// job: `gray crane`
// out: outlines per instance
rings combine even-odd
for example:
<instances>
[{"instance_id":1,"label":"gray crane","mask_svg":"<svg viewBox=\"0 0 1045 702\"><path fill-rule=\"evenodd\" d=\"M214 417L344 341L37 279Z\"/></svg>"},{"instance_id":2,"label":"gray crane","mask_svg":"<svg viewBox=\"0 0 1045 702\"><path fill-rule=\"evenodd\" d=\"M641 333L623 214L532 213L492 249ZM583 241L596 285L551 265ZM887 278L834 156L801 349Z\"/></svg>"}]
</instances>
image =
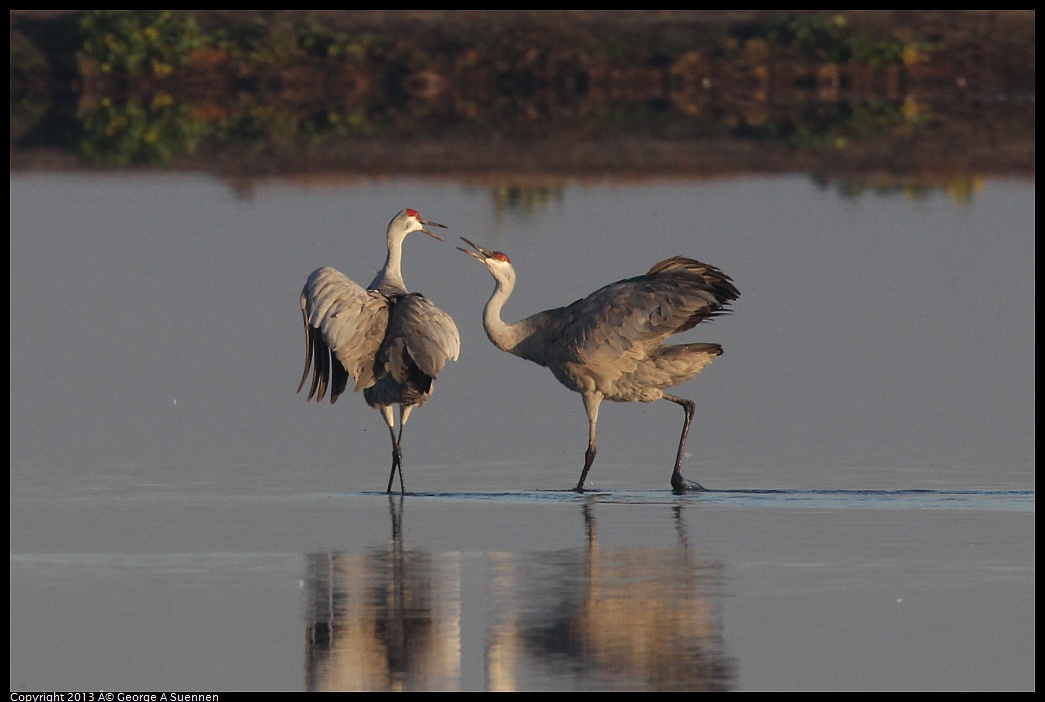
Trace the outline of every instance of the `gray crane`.
<instances>
[{"instance_id":1,"label":"gray crane","mask_svg":"<svg viewBox=\"0 0 1045 702\"><path fill-rule=\"evenodd\" d=\"M432 395L436 378L448 360L457 360L460 349L459 333L452 319L421 294L408 292L401 275L402 243L410 233L419 231L443 241L425 226L446 227L422 218L415 209L401 210L390 222L387 229L387 256L383 267L365 290L339 271L329 267L321 267L311 273L301 293L300 302L306 337L306 360L298 392L304 387L309 371L313 371L308 400L322 401L329 385L331 404L346 390L349 377L354 381L354 391L362 390L367 404L380 412L389 430L392 443L392 467L386 492L390 493L397 470L402 493L406 493L402 472L402 440L403 430L413 409L424 404ZM395 431L394 407L397 403L400 408L399 433Z\"/></svg>"},{"instance_id":2,"label":"gray crane","mask_svg":"<svg viewBox=\"0 0 1045 702\"><path fill-rule=\"evenodd\" d=\"M501 310L515 287L516 275L507 254L485 249L461 237L472 249L458 248L486 265L497 284L483 311L483 324L490 341L502 350L548 368L562 385L582 395L589 422L589 439L582 473L574 491L583 492L586 479L596 455L596 428L600 404L604 399L619 402L669 400L684 408L685 419L670 482L675 493L704 489L700 484L684 479L681 470L684 448L695 409L694 401L666 393L665 389L691 379L723 351L720 345L711 343L663 344L667 339L713 317L727 313L727 306L740 295L729 276L713 266L678 255L655 264L646 274L614 282L569 305L540 312L512 324L501 320Z\"/></svg>"}]
</instances>

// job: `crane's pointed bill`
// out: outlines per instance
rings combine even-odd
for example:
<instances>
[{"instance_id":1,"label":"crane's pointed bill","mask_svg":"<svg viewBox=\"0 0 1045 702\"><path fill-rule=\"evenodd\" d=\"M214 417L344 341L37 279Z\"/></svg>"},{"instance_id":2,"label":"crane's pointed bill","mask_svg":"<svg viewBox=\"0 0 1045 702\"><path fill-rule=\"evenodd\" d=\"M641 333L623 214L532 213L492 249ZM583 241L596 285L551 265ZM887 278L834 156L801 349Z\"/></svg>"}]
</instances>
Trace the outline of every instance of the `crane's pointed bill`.
<instances>
[{"instance_id":1,"label":"crane's pointed bill","mask_svg":"<svg viewBox=\"0 0 1045 702\"><path fill-rule=\"evenodd\" d=\"M418 220L427 227L428 226L436 227L446 229L446 226L430 220L420 219ZM442 237L436 234L424 227L419 230L440 241L445 241Z\"/></svg>"},{"instance_id":2,"label":"crane's pointed bill","mask_svg":"<svg viewBox=\"0 0 1045 702\"><path fill-rule=\"evenodd\" d=\"M460 238L475 249L475 251L470 250L460 247L458 249L467 254L489 265L490 260L510 265L511 262L508 256L502 252L496 251L491 251L483 248L477 245L465 238Z\"/></svg>"},{"instance_id":3,"label":"crane's pointed bill","mask_svg":"<svg viewBox=\"0 0 1045 702\"><path fill-rule=\"evenodd\" d=\"M461 239L475 250L474 251L460 247L457 249L482 261L484 261L492 255L492 252L482 248L462 236Z\"/></svg>"}]
</instances>

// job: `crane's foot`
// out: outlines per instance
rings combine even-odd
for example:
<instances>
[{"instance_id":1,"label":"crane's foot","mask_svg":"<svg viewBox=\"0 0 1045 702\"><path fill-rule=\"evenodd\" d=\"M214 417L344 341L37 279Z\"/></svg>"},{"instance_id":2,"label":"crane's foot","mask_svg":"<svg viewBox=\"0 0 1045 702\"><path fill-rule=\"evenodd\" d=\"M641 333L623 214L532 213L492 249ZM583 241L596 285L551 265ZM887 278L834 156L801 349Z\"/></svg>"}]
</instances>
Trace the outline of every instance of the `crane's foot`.
<instances>
[{"instance_id":1,"label":"crane's foot","mask_svg":"<svg viewBox=\"0 0 1045 702\"><path fill-rule=\"evenodd\" d=\"M707 491L704 487L698 483L689 480L685 478L679 473L672 474L671 483L674 494L681 494L689 492Z\"/></svg>"}]
</instances>

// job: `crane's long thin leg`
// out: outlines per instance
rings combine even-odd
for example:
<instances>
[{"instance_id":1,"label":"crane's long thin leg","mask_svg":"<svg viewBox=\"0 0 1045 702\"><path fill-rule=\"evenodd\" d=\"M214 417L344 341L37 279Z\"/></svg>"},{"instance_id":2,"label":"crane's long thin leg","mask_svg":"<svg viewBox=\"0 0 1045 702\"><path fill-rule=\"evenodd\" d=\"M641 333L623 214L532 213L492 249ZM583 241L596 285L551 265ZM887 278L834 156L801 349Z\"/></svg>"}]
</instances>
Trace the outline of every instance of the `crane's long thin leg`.
<instances>
[{"instance_id":1,"label":"crane's long thin leg","mask_svg":"<svg viewBox=\"0 0 1045 702\"><path fill-rule=\"evenodd\" d=\"M413 405L400 405L400 424L398 437L395 442L398 459L398 469L401 493L405 495L405 487L402 466L402 440L405 426L412 411ZM391 475L389 485L391 485L392 478Z\"/></svg>"},{"instance_id":2,"label":"crane's long thin leg","mask_svg":"<svg viewBox=\"0 0 1045 702\"><path fill-rule=\"evenodd\" d=\"M585 453L585 463L579 480L573 491L577 492L584 492L586 477L594 461L597 452L596 445L596 429L600 404L603 398L602 393L584 393L583 398L589 422L589 440L587 449Z\"/></svg>"},{"instance_id":3,"label":"crane's long thin leg","mask_svg":"<svg viewBox=\"0 0 1045 702\"><path fill-rule=\"evenodd\" d=\"M392 464L388 484L386 489L386 493L391 493L392 487L397 470L399 474L401 493L405 493L405 488L403 481L401 464L402 464L401 446L396 437L395 431L390 426L390 433L392 441Z\"/></svg>"},{"instance_id":4,"label":"crane's long thin leg","mask_svg":"<svg viewBox=\"0 0 1045 702\"><path fill-rule=\"evenodd\" d=\"M396 434L394 428L394 415L392 406L383 406L379 409L389 430L392 444L392 465L386 493L391 493L393 481L397 471L399 471L401 492L405 493L401 468L402 459L400 438Z\"/></svg>"},{"instance_id":5,"label":"crane's long thin leg","mask_svg":"<svg viewBox=\"0 0 1045 702\"><path fill-rule=\"evenodd\" d=\"M684 455L684 449L690 427L695 410L695 403L690 400L664 393L664 398L682 406L685 412L685 420L680 439L676 461L671 478L671 482L674 492L681 493L688 491L697 491L706 490L701 484L685 479L681 472L681 466Z\"/></svg>"}]
</instances>

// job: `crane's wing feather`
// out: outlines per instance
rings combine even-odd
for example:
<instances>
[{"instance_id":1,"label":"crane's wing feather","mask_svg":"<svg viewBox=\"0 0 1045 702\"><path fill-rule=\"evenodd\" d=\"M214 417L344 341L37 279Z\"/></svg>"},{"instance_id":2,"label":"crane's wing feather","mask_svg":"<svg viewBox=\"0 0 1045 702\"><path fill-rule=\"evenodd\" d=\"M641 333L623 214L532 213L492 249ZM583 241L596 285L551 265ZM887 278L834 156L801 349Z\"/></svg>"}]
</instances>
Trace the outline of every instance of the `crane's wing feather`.
<instances>
[{"instance_id":1,"label":"crane's wing feather","mask_svg":"<svg viewBox=\"0 0 1045 702\"><path fill-rule=\"evenodd\" d=\"M383 372L375 365L375 357L385 335L389 320L389 301L377 292L366 290L335 269L324 267L316 270L309 277L302 291L300 300L306 335L306 362L299 389L303 387L311 366L314 372L308 399L322 400L329 382L332 402L346 389L348 378L354 379L356 391L374 384Z\"/></svg>"},{"instance_id":2,"label":"crane's wing feather","mask_svg":"<svg viewBox=\"0 0 1045 702\"><path fill-rule=\"evenodd\" d=\"M611 376L633 371L638 363L670 336L688 330L704 320L726 313L726 306L740 295L727 275L712 266L679 256L658 263L646 274L610 284L562 309L561 346L571 356L565 361L580 363L590 368L602 367Z\"/></svg>"},{"instance_id":3,"label":"crane's wing feather","mask_svg":"<svg viewBox=\"0 0 1045 702\"><path fill-rule=\"evenodd\" d=\"M401 352L403 347L419 371L434 379L448 360L457 360L460 350L460 336L453 319L418 292L397 297L391 312L385 342L379 355L393 376L402 383L408 375L407 360Z\"/></svg>"}]
</instances>

